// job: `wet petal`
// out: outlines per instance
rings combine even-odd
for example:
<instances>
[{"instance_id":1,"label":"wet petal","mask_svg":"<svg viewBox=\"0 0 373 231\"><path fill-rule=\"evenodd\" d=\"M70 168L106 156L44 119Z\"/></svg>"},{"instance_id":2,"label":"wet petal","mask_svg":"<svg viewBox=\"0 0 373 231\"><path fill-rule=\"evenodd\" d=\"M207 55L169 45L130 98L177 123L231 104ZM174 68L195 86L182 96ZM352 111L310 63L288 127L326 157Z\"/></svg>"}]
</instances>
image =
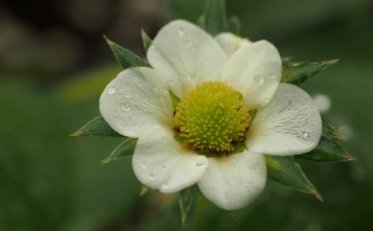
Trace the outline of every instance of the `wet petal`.
<instances>
[{"instance_id":1,"label":"wet petal","mask_svg":"<svg viewBox=\"0 0 373 231\"><path fill-rule=\"evenodd\" d=\"M172 133L164 129L156 127L146 135L140 138L136 146L135 152L132 161L134 172L138 179L145 185L153 189L158 189L162 192L167 193L171 193L179 191L196 183L204 173L208 165L208 161L206 157L194 153L183 148L178 142L174 140Z\"/></svg>"},{"instance_id":2,"label":"wet petal","mask_svg":"<svg viewBox=\"0 0 373 231\"><path fill-rule=\"evenodd\" d=\"M321 130L322 124L320 115L311 97L304 91L295 85L287 84L280 84L276 94L268 105L257 113L250 126L246 143L249 150L272 155L292 155L305 153L312 150L318 145L321 135Z\"/></svg>"},{"instance_id":3,"label":"wet petal","mask_svg":"<svg viewBox=\"0 0 373 231\"><path fill-rule=\"evenodd\" d=\"M183 20L175 20L163 27L159 32L153 41L147 53L147 58L152 66L163 74L167 75L171 75L181 80L184 87L178 96L181 97L185 91L199 82L209 80L219 80L221 75L221 70L227 58L223 50L211 36L195 25Z\"/></svg>"},{"instance_id":4,"label":"wet petal","mask_svg":"<svg viewBox=\"0 0 373 231\"><path fill-rule=\"evenodd\" d=\"M203 176L198 182L199 188L206 198L220 207L227 210L233 210L242 208L254 200L264 189L266 181L266 167L264 157L263 155L247 151L242 153L220 158L209 158L209 165L207 170Z\"/></svg>"},{"instance_id":5,"label":"wet petal","mask_svg":"<svg viewBox=\"0 0 373 231\"><path fill-rule=\"evenodd\" d=\"M276 48L269 42L263 40L251 44L240 49L232 55L224 67L222 76L224 81L243 94L247 106L251 109L255 109L263 107L268 103L275 93L281 77L281 58Z\"/></svg>"},{"instance_id":6,"label":"wet petal","mask_svg":"<svg viewBox=\"0 0 373 231\"><path fill-rule=\"evenodd\" d=\"M123 71L112 81L108 85L102 94L100 100L100 112L105 120L115 131L124 136L139 137L145 132L146 133L152 127L160 124L171 127L170 123L172 123L173 113L172 105L168 90L167 79L150 68L143 68L131 68Z\"/></svg>"}]
</instances>

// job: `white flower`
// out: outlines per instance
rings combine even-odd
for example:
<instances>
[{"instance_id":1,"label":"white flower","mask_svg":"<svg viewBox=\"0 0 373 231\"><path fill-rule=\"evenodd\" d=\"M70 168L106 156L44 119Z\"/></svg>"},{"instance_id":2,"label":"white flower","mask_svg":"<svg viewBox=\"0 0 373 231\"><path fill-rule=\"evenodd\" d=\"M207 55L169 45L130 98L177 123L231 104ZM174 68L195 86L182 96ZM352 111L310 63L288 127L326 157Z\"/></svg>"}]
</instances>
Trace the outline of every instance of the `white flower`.
<instances>
[{"instance_id":1,"label":"white flower","mask_svg":"<svg viewBox=\"0 0 373 231\"><path fill-rule=\"evenodd\" d=\"M196 26L186 21L176 20L163 27L153 41L147 53L147 59L153 68L137 67L124 70L107 86L100 99L100 112L109 125L117 132L125 136L139 138L134 153L132 162L135 175L146 186L167 193L177 192L196 183L205 197L223 209L232 210L242 208L256 198L264 189L266 181L266 166L263 154L276 155L293 155L305 153L317 147L321 134L321 122L320 115L310 96L300 88L290 84L280 83L281 73L281 58L276 48L267 41L250 42L228 33L218 35L215 39ZM169 92L179 97L181 101L175 113Z\"/></svg>"}]
</instances>

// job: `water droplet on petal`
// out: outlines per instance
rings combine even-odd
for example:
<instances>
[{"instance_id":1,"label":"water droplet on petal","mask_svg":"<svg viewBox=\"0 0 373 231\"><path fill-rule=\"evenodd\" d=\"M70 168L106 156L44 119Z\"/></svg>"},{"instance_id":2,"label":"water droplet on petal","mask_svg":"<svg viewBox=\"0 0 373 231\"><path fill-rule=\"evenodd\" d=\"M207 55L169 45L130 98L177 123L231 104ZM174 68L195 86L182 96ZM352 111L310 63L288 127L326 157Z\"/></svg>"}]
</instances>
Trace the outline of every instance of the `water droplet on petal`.
<instances>
[{"instance_id":1,"label":"water droplet on petal","mask_svg":"<svg viewBox=\"0 0 373 231\"><path fill-rule=\"evenodd\" d=\"M184 36L185 33L183 28L180 28L178 31L179 36Z\"/></svg>"},{"instance_id":2,"label":"water droplet on petal","mask_svg":"<svg viewBox=\"0 0 373 231\"><path fill-rule=\"evenodd\" d=\"M165 191L169 189L169 186L166 184L162 184L161 187L162 190Z\"/></svg>"},{"instance_id":3,"label":"water droplet on petal","mask_svg":"<svg viewBox=\"0 0 373 231\"><path fill-rule=\"evenodd\" d=\"M155 177L154 179L154 174L152 173L150 174L149 175L149 179L150 181L154 181Z\"/></svg>"},{"instance_id":4,"label":"water droplet on petal","mask_svg":"<svg viewBox=\"0 0 373 231\"><path fill-rule=\"evenodd\" d=\"M262 103L261 104L262 107L266 106L269 102L270 100L270 98L266 97L268 98L263 99Z\"/></svg>"},{"instance_id":5,"label":"water droplet on petal","mask_svg":"<svg viewBox=\"0 0 373 231\"><path fill-rule=\"evenodd\" d=\"M196 160L195 164L197 168L198 167L201 167L206 166L207 163L205 158L201 156L199 156Z\"/></svg>"},{"instance_id":6,"label":"water droplet on petal","mask_svg":"<svg viewBox=\"0 0 373 231\"><path fill-rule=\"evenodd\" d=\"M121 104L121 109L125 112L129 112L131 109L127 107L127 106L123 104L122 106Z\"/></svg>"},{"instance_id":7,"label":"water droplet on petal","mask_svg":"<svg viewBox=\"0 0 373 231\"><path fill-rule=\"evenodd\" d=\"M291 106L292 102L293 101L289 100L287 102L287 107Z\"/></svg>"},{"instance_id":8,"label":"water droplet on petal","mask_svg":"<svg viewBox=\"0 0 373 231\"><path fill-rule=\"evenodd\" d=\"M166 164L162 164L162 170L165 171L167 167Z\"/></svg>"},{"instance_id":9,"label":"water droplet on petal","mask_svg":"<svg viewBox=\"0 0 373 231\"><path fill-rule=\"evenodd\" d=\"M302 134L304 138L308 138L309 137L309 133L305 131L303 131Z\"/></svg>"},{"instance_id":10,"label":"water droplet on petal","mask_svg":"<svg viewBox=\"0 0 373 231\"><path fill-rule=\"evenodd\" d=\"M270 77L271 80L273 80L277 78L277 75L273 74L271 74Z\"/></svg>"},{"instance_id":11,"label":"water droplet on petal","mask_svg":"<svg viewBox=\"0 0 373 231\"><path fill-rule=\"evenodd\" d=\"M258 85L262 85L264 82L264 77L261 75L259 74L254 76L254 80Z\"/></svg>"},{"instance_id":12,"label":"water droplet on petal","mask_svg":"<svg viewBox=\"0 0 373 231\"><path fill-rule=\"evenodd\" d=\"M116 93L117 89L116 91L116 88L112 87L109 87L107 91L107 94L111 95Z\"/></svg>"}]
</instances>

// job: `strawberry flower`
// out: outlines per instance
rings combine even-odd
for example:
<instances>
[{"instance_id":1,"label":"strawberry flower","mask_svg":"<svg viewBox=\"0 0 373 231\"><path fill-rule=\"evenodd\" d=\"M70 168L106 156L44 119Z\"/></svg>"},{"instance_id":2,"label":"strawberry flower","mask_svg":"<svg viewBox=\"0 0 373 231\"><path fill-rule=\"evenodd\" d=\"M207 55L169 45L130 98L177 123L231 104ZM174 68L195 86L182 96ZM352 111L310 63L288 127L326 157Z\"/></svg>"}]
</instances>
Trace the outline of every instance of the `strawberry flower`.
<instances>
[{"instance_id":1,"label":"strawberry flower","mask_svg":"<svg viewBox=\"0 0 373 231\"><path fill-rule=\"evenodd\" d=\"M204 196L219 207L228 210L240 209L254 200L263 190L267 181L264 154L281 156L302 154L310 151L318 145L321 135L322 125L320 115L310 96L297 86L280 82L282 61L278 51L272 44L266 41L251 42L229 33L219 34L214 38L198 27L182 19L171 22L162 28L154 39L147 52L147 58L151 67L135 67L124 70L107 86L100 98L100 112L108 124L121 135L138 138L132 161L134 172L141 183L150 188L166 193L174 193L196 184Z\"/></svg>"}]
</instances>

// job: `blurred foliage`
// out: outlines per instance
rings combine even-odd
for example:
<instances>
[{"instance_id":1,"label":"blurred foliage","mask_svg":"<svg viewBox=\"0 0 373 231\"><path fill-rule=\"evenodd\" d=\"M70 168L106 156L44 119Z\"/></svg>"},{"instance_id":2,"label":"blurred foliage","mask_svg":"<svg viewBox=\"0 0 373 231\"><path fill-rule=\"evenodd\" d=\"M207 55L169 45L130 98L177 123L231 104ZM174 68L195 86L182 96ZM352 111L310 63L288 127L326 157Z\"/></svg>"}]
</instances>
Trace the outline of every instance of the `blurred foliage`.
<instances>
[{"instance_id":1,"label":"blurred foliage","mask_svg":"<svg viewBox=\"0 0 373 231\"><path fill-rule=\"evenodd\" d=\"M302 167L324 198L323 204L309 196L298 193L276 184L269 184L262 196L250 207L240 211L230 212L222 211L201 197L197 201L195 212L191 214L185 228L180 223L178 200L173 196L150 192L139 199L140 186L132 171L130 157L104 166L99 163L123 140L98 137L76 138L68 136L86 120L98 115L98 98L105 85L119 72L120 67L93 67L62 82L57 82L51 87L30 79L35 73L16 73L22 76L15 81L12 74L6 73L7 80L0 79L0 230L15 231L65 230L69 231L172 230L263 230L273 231L371 230L373 222L370 218L373 210L373 161L371 139L373 111L372 99L373 87L373 69L371 57L373 50L373 3L368 0L327 0L303 1L288 0L280 1L271 0L263 1L227 0L228 16L237 15L241 20L241 30L243 35L255 40L264 38L274 43L284 57L293 56L298 60L311 61L339 58L340 62L302 85L312 94L320 93L327 94L332 101L332 109L325 114L348 139L343 143L359 158L354 163L324 164L301 163ZM174 18L185 18L196 22L205 2L198 0L167 0L167 20ZM0 71L0 78L6 75ZM137 31L140 36L140 26Z\"/></svg>"}]
</instances>

